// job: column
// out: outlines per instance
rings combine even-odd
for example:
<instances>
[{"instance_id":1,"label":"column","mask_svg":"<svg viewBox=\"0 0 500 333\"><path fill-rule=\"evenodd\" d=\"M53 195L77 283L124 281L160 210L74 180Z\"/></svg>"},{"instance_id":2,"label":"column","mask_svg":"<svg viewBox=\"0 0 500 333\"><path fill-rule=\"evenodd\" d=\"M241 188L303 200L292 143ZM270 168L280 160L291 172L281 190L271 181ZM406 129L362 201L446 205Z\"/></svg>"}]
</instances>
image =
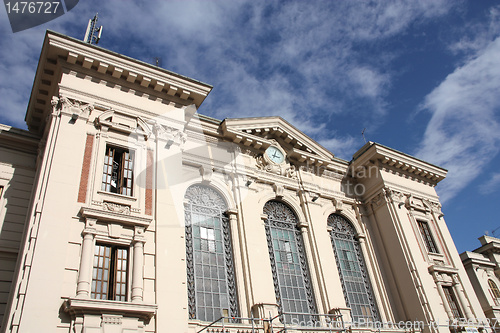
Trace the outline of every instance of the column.
<instances>
[{"instance_id":1,"label":"column","mask_svg":"<svg viewBox=\"0 0 500 333\"><path fill-rule=\"evenodd\" d=\"M451 320L455 319L448 302L448 300L445 295L443 290L442 283L443 282L436 282L438 288L438 292L443 302L443 305L448 316L450 320Z\"/></svg>"},{"instance_id":2,"label":"column","mask_svg":"<svg viewBox=\"0 0 500 333\"><path fill-rule=\"evenodd\" d=\"M132 286L132 302L138 303L143 302L143 286L144 250L145 237L144 236L144 227L135 227L135 231L133 247L134 247L133 259Z\"/></svg>"},{"instance_id":3,"label":"column","mask_svg":"<svg viewBox=\"0 0 500 333\"><path fill-rule=\"evenodd\" d=\"M461 285L456 275L454 275L453 278L453 289L459 300L460 304L461 304L464 311L464 314L467 319L473 319L474 317L470 311L468 304L469 306L469 304L465 296L460 287Z\"/></svg>"},{"instance_id":4,"label":"column","mask_svg":"<svg viewBox=\"0 0 500 333\"><path fill-rule=\"evenodd\" d=\"M83 239L81 255L81 259L77 287L77 298L89 298L90 296L92 275L93 264L92 263L94 252L94 239L96 232L95 226L97 219L90 218L86 218L86 226L83 232Z\"/></svg>"}]
</instances>

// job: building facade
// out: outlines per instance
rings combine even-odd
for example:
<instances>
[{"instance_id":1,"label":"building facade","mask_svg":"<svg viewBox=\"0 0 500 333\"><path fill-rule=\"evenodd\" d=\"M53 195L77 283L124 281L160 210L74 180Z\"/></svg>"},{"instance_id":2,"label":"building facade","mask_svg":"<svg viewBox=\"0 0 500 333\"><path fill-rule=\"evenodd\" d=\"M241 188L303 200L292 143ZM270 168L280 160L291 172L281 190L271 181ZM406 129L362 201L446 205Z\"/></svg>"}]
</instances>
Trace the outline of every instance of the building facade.
<instances>
[{"instance_id":1,"label":"building facade","mask_svg":"<svg viewBox=\"0 0 500 333\"><path fill-rule=\"evenodd\" d=\"M490 236L485 235L479 238L482 247L480 247L471 252L467 251L460 255L475 292L479 300L486 317L490 320L490 324L497 332L500 327L500 291L498 286L500 285L500 239Z\"/></svg>"},{"instance_id":2,"label":"building facade","mask_svg":"<svg viewBox=\"0 0 500 333\"><path fill-rule=\"evenodd\" d=\"M29 132L4 127L0 128L2 154L0 158L1 217L0 256L2 263L2 330L8 332L197 332L201 331L256 332L406 331L446 332L465 330L464 319L474 323L474 329L485 330L483 311L465 271L444 220L435 186L447 175L445 170L371 141L361 148L350 161L343 161L279 117L216 120L196 113L212 86L53 32L46 33L26 117Z\"/></svg>"}]
</instances>

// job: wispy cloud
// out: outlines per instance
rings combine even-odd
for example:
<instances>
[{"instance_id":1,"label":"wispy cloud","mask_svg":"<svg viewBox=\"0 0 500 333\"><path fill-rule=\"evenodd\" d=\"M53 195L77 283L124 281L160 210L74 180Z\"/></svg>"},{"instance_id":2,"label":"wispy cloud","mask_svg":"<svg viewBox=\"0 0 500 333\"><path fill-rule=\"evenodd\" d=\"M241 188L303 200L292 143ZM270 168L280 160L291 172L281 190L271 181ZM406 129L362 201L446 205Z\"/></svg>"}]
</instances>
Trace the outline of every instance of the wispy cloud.
<instances>
[{"instance_id":1,"label":"wispy cloud","mask_svg":"<svg viewBox=\"0 0 500 333\"><path fill-rule=\"evenodd\" d=\"M443 201L450 199L471 182L481 172L482 168L498 154L500 141L500 97L498 93L500 89L500 37L489 43L476 57L463 66L458 68L427 96L422 107L432 113L432 117L427 127L422 144L416 152L417 156L449 169L448 179L444 181L439 190Z\"/></svg>"}]
</instances>

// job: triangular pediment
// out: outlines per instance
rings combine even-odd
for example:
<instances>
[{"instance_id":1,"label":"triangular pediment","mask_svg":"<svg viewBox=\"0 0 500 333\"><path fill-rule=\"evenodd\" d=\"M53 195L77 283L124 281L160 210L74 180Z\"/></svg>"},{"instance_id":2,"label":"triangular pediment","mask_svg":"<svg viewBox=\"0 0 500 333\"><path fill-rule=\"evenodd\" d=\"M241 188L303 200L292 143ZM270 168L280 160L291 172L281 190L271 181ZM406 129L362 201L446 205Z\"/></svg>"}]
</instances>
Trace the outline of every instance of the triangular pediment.
<instances>
[{"instance_id":1,"label":"triangular pediment","mask_svg":"<svg viewBox=\"0 0 500 333\"><path fill-rule=\"evenodd\" d=\"M222 122L221 127L224 136L236 143L241 144L259 149L265 149L276 142L287 151L290 156L299 161L315 161L330 162L335 158L332 153L289 123L280 117L259 117L257 118L252 118L226 119Z\"/></svg>"}]
</instances>

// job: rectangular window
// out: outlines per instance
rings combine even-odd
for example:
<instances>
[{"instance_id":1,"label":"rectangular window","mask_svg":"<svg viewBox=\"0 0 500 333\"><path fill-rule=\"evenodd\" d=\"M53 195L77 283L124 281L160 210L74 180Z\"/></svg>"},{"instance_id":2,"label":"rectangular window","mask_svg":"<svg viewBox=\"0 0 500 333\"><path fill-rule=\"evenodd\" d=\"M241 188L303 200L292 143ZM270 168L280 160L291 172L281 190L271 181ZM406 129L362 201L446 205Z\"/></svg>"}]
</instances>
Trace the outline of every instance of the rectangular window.
<instances>
[{"instance_id":1,"label":"rectangular window","mask_svg":"<svg viewBox=\"0 0 500 333\"><path fill-rule=\"evenodd\" d=\"M428 252L433 253L439 253L435 242L432 236L428 223L424 221L417 221L420 231L426 246Z\"/></svg>"},{"instance_id":2,"label":"rectangular window","mask_svg":"<svg viewBox=\"0 0 500 333\"><path fill-rule=\"evenodd\" d=\"M102 184L101 190L105 191L130 196L132 196L133 174L133 152L125 149L108 146L106 148L106 154L104 160Z\"/></svg>"},{"instance_id":3,"label":"rectangular window","mask_svg":"<svg viewBox=\"0 0 500 333\"><path fill-rule=\"evenodd\" d=\"M96 244L93 268L92 287L91 294L92 298L97 299L126 301L127 291L128 249L115 246L103 245Z\"/></svg>"},{"instance_id":4,"label":"rectangular window","mask_svg":"<svg viewBox=\"0 0 500 333\"><path fill-rule=\"evenodd\" d=\"M442 286L443 290L454 318L458 318L456 319L462 318L462 316L459 308L458 303L452 289L452 287L448 286Z\"/></svg>"},{"instance_id":5,"label":"rectangular window","mask_svg":"<svg viewBox=\"0 0 500 333\"><path fill-rule=\"evenodd\" d=\"M210 228L202 227L200 227L201 248L202 251L206 251L214 253L216 252L215 233L214 229Z\"/></svg>"}]
</instances>

